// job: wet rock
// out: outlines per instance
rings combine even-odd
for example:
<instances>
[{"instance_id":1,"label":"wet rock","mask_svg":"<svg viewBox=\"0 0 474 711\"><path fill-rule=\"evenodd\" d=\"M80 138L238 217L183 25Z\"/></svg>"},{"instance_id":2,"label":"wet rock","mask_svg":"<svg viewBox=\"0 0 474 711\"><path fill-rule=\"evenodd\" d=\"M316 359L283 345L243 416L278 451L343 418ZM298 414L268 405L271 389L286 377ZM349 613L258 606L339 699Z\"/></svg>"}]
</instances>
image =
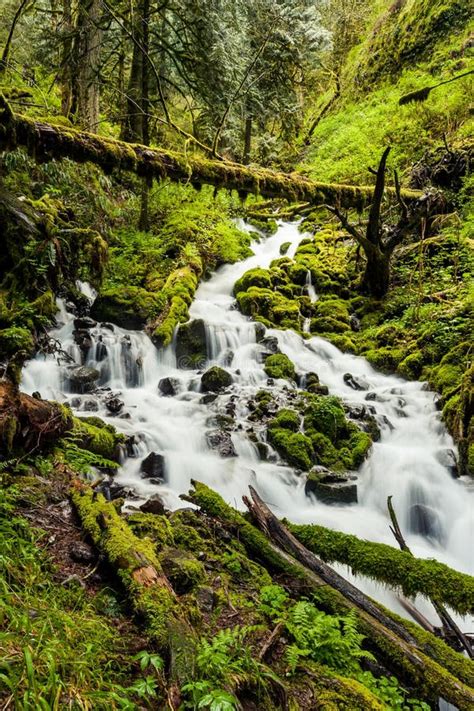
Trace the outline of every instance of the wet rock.
<instances>
[{"instance_id":1,"label":"wet rock","mask_svg":"<svg viewBox=\"0 0 474 711\"><path fill-rule=\"evenodd\" d=\"M170 377L165 377L160 380L158 384L158 389L161 394L165 396L174 396L178 394L180 386L180 382L178 379Z\"/></svg>"},{"instance_id":2,"label":"wet rock","mask_svg":"<svg viewBox=\"0 0 474 711\"><path fill-rule=\"evenodd\" d=\"M357 391L367 391L369 388L369 384L364 378L359 376L355 376L349 373L345 373L343 377L344 382L353 389Z\"/></svg>"},{"instance_id":3,"label":"wet rock","mask_svg":"<svg viewBox=\"0 0 474 711\"><path fill-rule=\"evenodd\" d=\"M106 408L113 414L116 415L121 411L124 406L124 402L117 397L113 397L105 401Z\"/></svg>"},{"instance_id":4,"label":"wet rock","mask_svg":"<svg viewBox=\"0 0 474 711\"><path fill-rule=\"evenodd\" d=\"M76 318L74 321L74 326L76 330L87 330L93 328L97 326L97 322L89 316L83 316L85 317Z\"/></svg>"},{"instance_id":5,"label":"wet rock","mask_svg":"<svg viewBox=\"0 0 474 711\"><path fill-rule=\"evenodd\" d=\"M42 397L39 391L36 391L32 393L32 397L37 400L42 400Z\"/></svg>"},{"instance_id":6,"label":"wet rock","mask_svg":"<svg viewBox=\"0 0 474 711\"><path fill-rule=\"evenodd\" d=\"M269 448L267 444L259 441L258 440L255 444L260 460L265 461L267 461L269 454Z\"/></svg>"},{"instance_id":7,"label":"wet rock","mask_svg":"<svg viewBox=\"0 0 474 711\"><path fill-rule=\"evenodd\" d=\"M305 494L308 495L312 494L322 502L328 504L348 504L357 503L357 484L347 476L335 473L322 466L316 466L309 473L305 485Z\"/></svg>"},{"instance_id":8,"label":"wet rock","mask_svg":"<svg viewBox=\"0 0 474 711\"><path fill-rule=\"evenodd\" d=\"M361 325L360 321L356 315L352 314L350 317L349 322L352 331L356 332L360 331Z\"/></svg>"},{"instance_id":9,"label":"wet rock","mask_svg":"<svg viewBox=\"0 0 474 711\"><path fill-rule=\"evenodd\" d=\"M231 374L218 366L212 366L201 376L201 389L205 392L217 392L224 389L232 384L233 380Z\"/></svg>"},{"instance_id":10,"label":"wet rock","mask_svg":"<svg viewBox=\"0 0 474 711\"><path fill-rule=\"evenodd\" d=\"M260 345L263 347L268 351L269 351L269 355L275 354L281 352L279 348L278 341L277 337L273 336L266 336L260 340Z\"/></svg>"},{"instance_id":11,"label":"wet rock","mask_svg":"<svg viewBox=\"0 0 474 711\"><path fill-rule=\"evenodd\" d=\"M382 427L384 428L388 428L390 431L394 431L395 428L393 424L386 415L379 415L381 416L377 416L377 419L379 423L380 421Z\"/></svg>"},{"instance_id":12,"label":"wet rock","mask_svg":"<svg viewBox=\"0 0 474 711\"><path fill-rule=\"evenodd\" d=\"M98 341L95 346L94 357L97 362L101 362L107 358L108 352L107 348L102 341L102 337L100 336Z\"/></svg>"},{"instance_id":13,"label":"wet rock","mask_svg":"<svg viewBox=\"0 0 474 711\"><path fill-rule=\"evenodd\" d=\"M410 532L429 538L441 541L442 536L441 527L438 514L432 507L422 503L416 503L409 508L409 528Z\"/></svg>"},{"instance_id":14,"label":"wet rock","mask_svg":"<svg viewBox=\"0 0 474 711\"><path fill-rule=\"evenodd\" d=\"M450 474L454 479L460 477L458 464L457 459L455 453L452 449L446 448L439 450L436 454L436 458L439 463L448 470Z\"/></svg>"},{"instance_id":15,"label":"wet rock","mask_svg":"<svg viewBox=\"0 0 474 711\"><path fill-rule=\"evenodd\" d=\"M143 504L139 507L140 511L144 513L148 513L156 515L164 515L166 511L163 501L160 495L154 494Z\"/></svg>"},{"instance_id":16,"label":"wet rock","mask_svg":"<svg viewBox=\"0 0 474 711\"><path fill-rule=\"evenodd\" d=\"M370 392L365 396L365 400L368 401L382 402L386 402L391 399L386 396L379 393L374 392Z\"/></svg>"},{"instance_id":17,"label":"wet rock","mask_svg":"<svg viewBox=\"0 0 474 711\"><path fill-rule=\"evenodd\" d=\"M213 402L217 399L217 394L215 393L207 393L200 398L200 404L205 404L203 405L209 404Z\"/></svg>"},{"instance_id":18,"label":"wet rock","mask_svg":"<svg viewBox=\"0 0 474 711\"><path fill-rule=\"evenodd\" d=\"M100 325L101 327L112 332L116 331L115 330L114 324L107 322L102 322Z\"/></svg>"},{"instance_id":19,"label":"wet rock","mask_svg":"<svg viewBox=\"0 0 474 711\"><path fill-rule=\"evenodd\" d=\"M96 383L100 376L99 371L94 368L87 366L68 366L65 370L65 375L72 392L86 393L94 390Z\"/></svg>"},{"instance_id":20,"label":"wet rock","mask_svg":"<svg viewBox=\"0 0 474 711\"><path fill-rule=\"evenodd\" d=\"M255 326L255 331L256 343L260 343L265 336L266 331L266 327L261 323L256 321Z\"/></svg>"},{"instance_id":21,"label":"wet rock","mask_svg":"<svg viewBox=\"0 0 474 711\"><path fill-rule=\"evenodd\" d=\"M162 454L154 452L150 452L141 463L140 469L142 478L152 478L165 480L165 459Z\"/></svg>"},{"instance_id":22,"label":"wet rock","mask_svg":"<svg viewBox=\"0 0 474 711\"><path fill-rule=\"evenodd\" d=\"M195 319L179 326L176 338L176 356L178 368L187 369L193 369L203 367L207 360L207 347L206 328L204 320L200 319Z\"/></svg>"},{"instance_id":23,"label":"wet rock","mask_svg":"<svg viewBox=\"0 0 474 711\"><path fill-rule=\"evenodd\" d=\"M313 372L308 372L303 378L302 387L309 392L314 394L323 395L328 395L329 391L327 386L321 384L319 380L319 376Z\"/></svg>"},{"instance_id":24,"label":"wet rock","mask_svg":"<svg viewBox=\"0 0 474 711\"><path fill-rule=\"evenodd\" d=\"M85 357L90 349L94 345L91 337L89 331L85 330L74 330L73 333L73 337L75 342L79 347L83 356Z\"/></svg>"},{"instance_id":25,"label":"wet rock","mask_svg":"<svg viewBox=\"0 0 474 711\"><path fill-rule=\"evenodd\" d=\"M220 456L225 458L237 456L231 437L231 434L227 431L218 429L209 431L206 434L206 440L209 447L218 452Z\"/></svg>"},{"instance_id":26,"label":"wet rock","mask_svg":"<svg viewBox=\"0 0 474 711\"><path fill-rule=\"evenodd\" d=\"M98 412L99 410L99 404L97 400L90 398L91 399L86 399L82 401L82 409L87 412Z\"/></svg>"},{"instance_id":27,"label":"wet rock","mask_svg":"<svg viewBox=\"0 0 474 711\"><path fill-rule=\"evenodd\" d=\"M91 546L84 542L80 541L75 541L70 545L69 550L69 554L72 560L78 563L85 565L90 565L95 563L97 559L97 555Z\"/></svg>"}]
</instances>

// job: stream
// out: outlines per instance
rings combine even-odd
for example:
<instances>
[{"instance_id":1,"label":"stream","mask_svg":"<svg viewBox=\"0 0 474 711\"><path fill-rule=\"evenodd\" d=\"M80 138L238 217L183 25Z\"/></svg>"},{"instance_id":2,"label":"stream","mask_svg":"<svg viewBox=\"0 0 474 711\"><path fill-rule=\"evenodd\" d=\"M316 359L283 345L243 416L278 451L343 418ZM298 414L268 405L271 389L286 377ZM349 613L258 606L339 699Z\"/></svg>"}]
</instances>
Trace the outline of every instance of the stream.
<instances>
[{"instance_id":1,"label":"stream","mask_svg":"<svg viewBox=\"0 0 474 711\"><path fill-rule=\"evenodd\" d=\"M253 256L241 262L221 267L197 289L189 318L205 320L208 358L199 370L180 367L189 364L177 362L175 342L160 352L144 332L126 330L113 325L97 325L90 330L91 340L84 363L99 370L103 397L94 393L69 393L63 366L52 356L38 356L24 367L22 389L29 393L39 391L42 397L70 403L76 414L101 416L131 438L114 481L132 491L126 505L136 507L158 492L168 508L175 509L184 506L178 495L189 490L191 478L207 483L236 508L243 508L241 497L252 483L277 515L301 523L312 522L371 540L396 545L389 528L386 505L387 495L392 495L399 523L415 556L433 557L463 571L474 573L474 555L467 541L472 540L474 517L472 490L467 482L452 477L445 452L456 449L440 418L435 395L424 384L378 373L361 357L343 353L321 337L304 338L294 332L267 329L265 335L277 338L279 349L291 359L300 375L317 372L321 383L350 406L371 406L382 433L357 475L358 503L347 505L329 505L305 494L305 477L279 462L276 455L262 462L256 445L248 438L248 404L259 390L268 386L262 358L264 348L257 340L256 325L236 310L232 289L237 279L251 267L268 267L271 261L280 256L280 246L286 242L292 243L287 255L292 257L304 236L295 223L280 223L275 235L252 243ZM51 333L79 365L82 353L73 337L74 316L60 299L57 326ZM219 364L231 373L234 383L213 401L199 390L202 371L212 364ZM221 456L209 443L209 432L218 429L219 416L232 413L237 424L230 435L234 456ZM141 463L151 451L163 455L163 481L142 478ZM402 613L396 598L382 586L365 579L356 583L374 597ZM284 404L295 385L277 380L270 388ZM168 397L159 392L158 383L163 378L172 378L178 393ZM348 373L366 383L368 389L356 392L342 377ZM113 415L103 399L115 394L124 405ZM420 601L419 608L432 617L428 601ZM318 299L309 279L307 291L312 300ZM346 567L336 566L344 576L353 579ZM85 285L82 290L93 300L94 293ZM259 432L258 423L253 423L255 434Z\"/></svg>"}]
</instances>

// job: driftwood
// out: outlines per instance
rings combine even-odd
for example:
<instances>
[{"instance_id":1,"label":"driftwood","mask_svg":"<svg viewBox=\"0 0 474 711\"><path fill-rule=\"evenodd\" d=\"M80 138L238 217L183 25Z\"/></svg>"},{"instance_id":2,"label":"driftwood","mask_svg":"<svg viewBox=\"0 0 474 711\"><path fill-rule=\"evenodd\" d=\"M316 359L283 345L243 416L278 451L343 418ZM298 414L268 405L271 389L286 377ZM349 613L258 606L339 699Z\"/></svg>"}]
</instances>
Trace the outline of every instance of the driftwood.
<instances>
[{"instance_id":1,"label":"driftwood","mask_svg":"<svg viewBox=\"0 0 474 711\"><path fill-rule=\"evenodd\" d=\"M227 161L218 161L141 145L128 143L29 118L13 112L4 98L0 93L0 150L12 150L23 145L37 161L66 158L79 162L92 162L108 172L114 169L126 170L148 178L165 179L197 185L210 184L219 188L234 189L243 195L256 194L271 198L278 197L294 202L307 202L313 205L337 204L344 208L356 208L361 209L372 201L373 191L372 186L356 186L320 183L296 173L282 173L259 167L250 167ZM421 195L419 191L403 190L402 195L406 202L417 200ZM387 193L395 197L395 189L388 189Z\"/></svg>"},{"instance_id":2,"label":"driftwood","mask_svg":"<svg viewBox=\"0 0 474 711\"><path fill-rule=\"evenodd\" d=\"M440 619L442 626L442 633L448 643L457 643L468 655L472 659L474 655L471 642L462 632L449 613L444 605L435 597L431 597L430 599L433 606ZM392 496L387 497L387 505L392 525L390 529L402 550L412 555L411 551L404 538L391 500Z\"/></svg>"},{"instance_id":3,"label":"driftwood","mask_svg":"<svg viewBox=\"0 0 474 711\"><path fill-rule=\"evenodd\" d=\"M284 575L286 584L313 595L318 604L330 613L343 614L352 609L356 613L360 630L367 638L370 648L376 651L378 657L384 665L424 698L436 698L440 696L457 706L461 711L473 708L474 704L474 671L470 663L441 640L374 603L385 615L404 629L403 637L397 634L324 581L320 576L305 566L267 537L240 514L225 503L220 496L199 482L193 482L194 490L182 498L200 507L204 512L217 518L228 526L245 546L251 555L265 564L269 570ZM406 636L414 638L414 644L405 640Z\"/></svg>"}]
</instances>

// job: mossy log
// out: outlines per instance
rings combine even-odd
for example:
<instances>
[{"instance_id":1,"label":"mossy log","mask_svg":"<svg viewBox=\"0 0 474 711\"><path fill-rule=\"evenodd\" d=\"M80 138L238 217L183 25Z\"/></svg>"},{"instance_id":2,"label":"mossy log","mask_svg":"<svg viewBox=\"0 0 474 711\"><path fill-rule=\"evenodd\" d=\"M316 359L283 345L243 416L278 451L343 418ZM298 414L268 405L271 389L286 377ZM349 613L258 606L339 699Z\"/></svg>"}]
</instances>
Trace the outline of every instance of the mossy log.
<instances>
[{"instance_id":1,"label":"mossy log","mask_svg":"<svg viewBox=\"0 0 474 711\"><path fill-rule=\"evenodd\" d=\"M20 392L14 383L5 380L0 382L0 451L9 455L16 451L27 452L36 451L49 442L53 442L72 428L72 418L68 409L63 407L57 403L35 398Z\"/></svg>"},{"instance_id":2,"label":"mossy log","mask_svg":"<svg viewBox=\"0 0 474 711\"><path fill-rule=\"evenodd\" d=\"M321 577L301 564L291 555L273 543L241 514L225 503L221 497L205 485L198 482L193 482L194 490L182 498L198 506L206 513L218 519L230 527L252 556L261 561L271 570L286 575L287 579L305 587L313 596L316 603L327 612L335 614L345 614L352 609L356 613L360 630L366 636L371 647L383 664L422 698L431 699L442 697L457 706L461 711L471 709L474 703L474 668L470 662L439 639L374 602L386 616L390 618L414 640L412 644L389 629L338 591L323 581Z\"/></svg>"},{"instance_id":3,"label":"mossy log","mask_svg":"<svg viewBox=\"0 0 474 711\"><path fill-rule=\"evenodd\" d=\"M361 574L400 590L409 598L420 594L427 598L435 598L447 605L461 615L474 614L474 577L452 569L446 565L435 560L418 559L405 552L388 545L358 539L356 536L331 530L318 525L298 525L285 522L288 529L306 548L328 563L338 562L349 566L354 574Z\"/></svg>"},{"instance_id":4,"label":"mossy log","mask_svg":"<svg viewBox=\"0 0 474 711\"><path fill-rule=\"evenodd\" d=\"M193 667L195 634L185 615L174 591L163 571L151 541L137 537L112 503L107 501L102 494L95 494L92 488L76 480L73 485L71 497L82 523L84 529L117 572L128 594L136 613L145 620L147 631L159 650L168 657L170 666L168 697L175 700L173 708L179 707L179 688L189 677L189 672Z\"/></svg>"},{"instance_id":5,"label":"mossy log","mask_svg":"<svg viewBox=\"0 0 474 711\"><path fill-rule=\"evenodd\" d=\"M227 161L210 160L196 155L186 154L124 142L27 117L13 112L4 98L0 94L0 150L13 150L18 147L25 147L38 162L54 159L67 158L79 162L92 162L107 172L117 169L131 171L148 178L165 179L197 185L208 184L228 189L234 189L243 195L256 194L271 198L278 197L294 202L304 202L312 205L337 204L341 207L361 209L370 203L373 193L372 186L356 186L318 183L296 173L289 174L258 167L250 167ZM403 190L402 195L406 202L420 198L421 192L410 190ZM395 195L395 191L386 191Z\"/></svg>"}]
</instances>

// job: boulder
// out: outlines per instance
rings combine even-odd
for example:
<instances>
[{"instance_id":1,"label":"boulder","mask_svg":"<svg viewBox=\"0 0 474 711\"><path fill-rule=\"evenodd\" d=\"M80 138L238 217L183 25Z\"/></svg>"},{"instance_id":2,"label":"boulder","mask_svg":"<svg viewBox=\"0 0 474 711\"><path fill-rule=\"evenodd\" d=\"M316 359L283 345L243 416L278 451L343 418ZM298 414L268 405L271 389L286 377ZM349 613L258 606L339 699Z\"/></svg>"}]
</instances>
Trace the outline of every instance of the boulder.
<instances>
[{"instance_id":1,"label":"boulder","mask_svg":"<svg viewBox=\"0 0 474 711\"><path fill-rule=\"evenodd\" d=\"M231 374L218 366L212 366L201 376L201 390L204 392L219 392L232 384L233 380Z\"/></svg>"},{"instance_id":2,"label":"boulder","mask_svg":"<svg viewBox=\"0 0 474 711\"><path fill-rule=\"evenodd\" d=\"M180 382L178 379L170 377L165 377L160 380L158 384L158 389L161 394L165 396L174 396L178 394L180 386Z\"/></svg>"},{"instance_id":3,"label":"boulder","mask_svg":"<svg viewBox=\"0 0 474 711\"><path fill-rule=\"evenodd\" d=\"M165 479L165 458L161 453L151 452L142 460L140 468L142 478L152 478L164 481Z\"/></svg>"},{"instance_id":4,"label":"boulder","mask_svg":"<svg viewBox=\"0 0 474 711\"><path fill-rule=\"evenodd\" d=\"M369 388L369 384L364 378L359 376L355 376L349 373L345 373L343 377L344 382L353 389L357 391L367 391Z\"/></svg>"},{"instance_id":5,"label":"boulder","mask_svg":"<svg viewBox=\"0 0 474 711\"><path fill-rule=\"evenodd\" d=\"M187 369L193 369L202 367L206 362L208 358L207 351L207 343L205 322L201 319L196 319L180 325L177 332L176 341L176 356L178 368Z\"/></svg>"},{"instance_id":6,"label":"boulder","mask_svg":"<svg viewBox=\"0 0 474 711\"><path fill-rule=\"evenodd\" d=\"M255 325L255 333L256 343L260 343L265 336L266 331L266 327L262 323L258 322L255 322L254 327Z\"/></svg>"},{"instance_id":7,"label":"boulder","mask_svg":"<svg viewBox=\"0 0 474 711\"><path fill-rule=\"evenodd\" d=\"M105 405L108 410L113 414L117 414L121 411L124 406L124 402L117 397L113 397L106 400Z\"/></svg>"},{"instance_id":8,"label":"boulder","mask_svg":"<svg viewBox=\"0 0 474 711\"><path fill-rule=\"evenodd\" d=\"M101 375L97 369L87 366L68 366L65 370L65 377L72 392L85 393L90 392L95 389L97 381Z\"/></svg>"},{"instance_id":9,"label":"boulder","mask_svg":"<svg viewBox=\"0 0 474 711\"><path fill-rule=\"evenodd\" d=\"M305 390L311 393L319 395L329 395L329 390L327 386L321 384L319 380L319 376L313 372L309 372L303 377L303 381L302 386Z\"/></svg>"},{"instance_id":10,"label":"boulder","mask_svg":"<svg viewBox=\"0 0 474 711\"><path fill-rule=\"evenodd\" d=\"M84 317L76 318L74 321L74 328L77 330L88 330L97 326L97 322L90 317L85 316Z\"/></svg>"},{"instance_id":11,"label":"boulder","mask_svg":"<svg viewBox=\"0 0 474 711\"><path fill-rule=\"evenodd\" d=\"M358 317L354 314L353 313L350 317L349 321L352 331L356 332L360 331L361 325L361 323Z\"/></svg>"},{"instance_id":12,"label":"boulder","mask_svg":"<svg viewBox=\"0 0 474 711\"><path fill-rule=\"evenodd\" d=\"M450 474L453 478L457 478L460 476L459 471L457 459L455 453L452 449L446 448L439 450L436 454L436 458L439 463L448 470Z\"/></svg>"},{"instance_id":13,"label":"boulder","mask_svg":"<svg viewBox=\"0 0 474 711\"><path fill-rule=\"evenodd\" d=\"M83 329L79 330L73 330L73 337L75 342L79 347L83 356L85 357L90 349L93 345L93 341L90 334L88 330Z\"/></svg>"},{"instance_id":14,"label":"boulder","mask_svg":"<svg viewBox=\"0 0 474 711\"><path fill-rule=\"evenodd\" d=\"M348 504L357 503L357 486L355 482L345 475L335 473L322 466L316 466L309 473L305 485L305 495L313 494L318 499L326 504Z\"/></svg>"},{"instance_id":15,"label":"boulder","mask_svg":"<svg viewBox=\"0 0 474 711\"><path fill-rule=\"evenodd\" d=\"M206 432L206 440L209 447L218 452L220 456L225 458L237 456L235 450L230 433L224 430L217 429Z\"/></svg>"},{"instance_id":16,"label":"boulder","mask_svg":"<svg viewBox=\"0 0 474 711\"><path fill-rule=\"evenodd\" d=\"M170 547L165 547L160 556L160 563L167 578L178 595L185 594L204 581L205 577L205 569L203 563L193 555L187 551Z\"/></svg>"},{"instance_id":17,"label":"boulder","mask_svg":"<svg viewBox=\"0 0 474 711\"><path fill-rule=\"evenodd\" d=\"M277 337L273 336L264 336L260 341L260 345L266 349L270 354L275 354L281 352L279 348L278 341Z\"/></svg>"},{"instance_id":18,"label":"boulder","mask_svg":"<svg viewBox=\"0 0 474 711\"><path fill-rule=\"evenodd\" d=\"M213 588L209 586L203 585L199 585L195 593L196 603L201 613L206 614L210 614L214 607L215 600L215 596Z\"/></svg>"},{"instance_id":19,"label":"boulder","mask_svg":"<svg viewBox=\"0 0 474 711\"><path fill-rule=\"evenodd\" d=\"M162 498L158 494L154 494L143 504L139 507L141 512L146 513L157 515L164 515L166 511Z\"/></svg>"}]
</instances>

